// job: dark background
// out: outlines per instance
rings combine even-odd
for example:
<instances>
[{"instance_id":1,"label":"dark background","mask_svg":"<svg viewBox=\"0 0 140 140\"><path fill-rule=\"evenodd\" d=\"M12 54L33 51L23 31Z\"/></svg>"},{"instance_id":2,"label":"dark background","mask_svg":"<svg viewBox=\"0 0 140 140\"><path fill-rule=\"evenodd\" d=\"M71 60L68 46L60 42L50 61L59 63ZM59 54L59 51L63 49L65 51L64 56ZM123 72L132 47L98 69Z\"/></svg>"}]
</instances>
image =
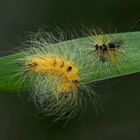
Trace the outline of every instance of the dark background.
<instances>
[{"instance_id":1,"label":"dark background","mask_svg":"<svg viewBox=\"0 0 140 140\"><path fill-rule=\"evenodd\" d=\"M32 106L24 103L24 102L17 93L1 93L0 98L0 140L68 140L115 140L140 140L140 112L139 108L140 104L140 93L139 88L140 78L140 74L134 74L121 78L117 78L98 83L96 84L95 91L102 96L103 107L104 111L98 110L98 114L96 114L95 110L90 108L89 109L86 114L79 119L76 118L72 120L63 128L64 122L57 122L54 126L48 127L50 123L50 118L38 118L34 112ZM130 30L133 25L140 17L140 1L138 0L91 0L0 0L0 54L6 54L18 47L20 40L25 38L26 32L36 32L40 26L56 26L69 25L74 26L78 29L81 23L90 28L99 27L106 31L117 29L118 32L126 32ZM140 30L140 22L133 29L132 31Z\"/></svg>"}]
</instances>

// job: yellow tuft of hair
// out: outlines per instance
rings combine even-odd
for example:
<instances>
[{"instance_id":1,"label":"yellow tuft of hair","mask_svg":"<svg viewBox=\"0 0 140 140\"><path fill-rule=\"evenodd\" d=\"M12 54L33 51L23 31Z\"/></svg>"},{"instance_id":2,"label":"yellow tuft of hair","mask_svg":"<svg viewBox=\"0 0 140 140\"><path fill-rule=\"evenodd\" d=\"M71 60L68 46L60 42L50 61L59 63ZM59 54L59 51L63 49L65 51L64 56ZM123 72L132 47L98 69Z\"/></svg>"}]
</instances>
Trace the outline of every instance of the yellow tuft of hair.
<instances>
[{"instance_id":1,"label":"yellow tuft of hair","mask_svg":"<svg viewBox=\"0 0 140 140\"><path fill-rule=\"evenodd\" d=\"M73 63L69 61L68 61L63 58L56 56L51 56L41 55L39 56L35 56L27 60L26 65L27 70L28 70L33 73L44 73L54 75L62 78L62 80L59 88L60 92L68 93L69 92L74 92L78 90L80 80L79 71L77 67L75 67Z\"/></svg>"}]
</instances>

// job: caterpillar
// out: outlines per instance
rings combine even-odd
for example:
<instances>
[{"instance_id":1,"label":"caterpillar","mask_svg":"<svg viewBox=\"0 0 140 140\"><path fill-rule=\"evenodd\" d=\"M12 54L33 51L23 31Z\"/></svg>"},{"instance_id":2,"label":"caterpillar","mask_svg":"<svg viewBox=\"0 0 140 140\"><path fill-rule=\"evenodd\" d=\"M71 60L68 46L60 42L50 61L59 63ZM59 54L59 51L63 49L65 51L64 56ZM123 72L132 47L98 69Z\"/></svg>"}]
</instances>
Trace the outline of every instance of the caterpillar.
<instances>
[{"instance_id":1,"label":"caterpillar","mask_svg":"<svg viewBox=\"0 0 140 140\"><path fill-rule=\"evenodd\" d=\"M18 67L19 67L15 77L20 77L22 83L27 83L29 88L30 96L32 100L39 110L44 116L51 116L54 120L54 121L73 118L81 114L89 103L90 102L95 108L98 103L98 95L94 91L92 87L88 83L94 75L96 69L92 60L92 55L88 55L88 50L83 48L81 44L77 44L71 40L65 42L61 42L62 37L64 41L64 36L58 37L51 35L50 34L49 38L50 39L60 42L51 44L49 39L43 36L47 34L48 38L48 33L43 34L33 38L35 39L27 41L24 45L28 48L21 52L18 58L14 61L19 64Z\"/></svg>"}]
</instances>

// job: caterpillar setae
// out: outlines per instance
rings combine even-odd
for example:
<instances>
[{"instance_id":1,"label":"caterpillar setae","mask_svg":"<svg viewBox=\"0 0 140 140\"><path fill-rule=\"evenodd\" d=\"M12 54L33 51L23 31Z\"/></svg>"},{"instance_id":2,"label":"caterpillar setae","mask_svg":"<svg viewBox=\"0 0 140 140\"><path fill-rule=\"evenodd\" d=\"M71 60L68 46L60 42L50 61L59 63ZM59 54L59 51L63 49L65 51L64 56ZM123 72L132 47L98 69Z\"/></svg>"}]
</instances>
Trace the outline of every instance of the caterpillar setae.
<instances>
[{"instance_id":1,"label":"caterpillar setae","mask_svg":"<svg viewBox=\"0 0 140 140\"><path fill-rule=\"evenodd\" d=\"M19 83L28 83L28 91L30 92L30 96L37 107L41 113L46 116L52 116L55 121L60 120L66 119L70 119L82 113L84 109L90 101L95 107L97 104L98 96L96 94L88 83L94 75L95 71L95 67L92 59L92 55L88 55L88 50L80 46L82 44L77 44L72 40L64 42L59 41L64 37L61 32L61 36L57 37L52 35L48 37L48 33L43 32L45 33L36 37L28 41L24 45L28 48L21 52L19 56L15 60L16 64L18 64L18 70L14 77L20 77ZM50 39L55 42L56 41L60 43L55 43L51 44ZM43 37L46 35L47 33L47 37ZM49 42L48 40L49 37Z\"/></svg>"}]
</instances>

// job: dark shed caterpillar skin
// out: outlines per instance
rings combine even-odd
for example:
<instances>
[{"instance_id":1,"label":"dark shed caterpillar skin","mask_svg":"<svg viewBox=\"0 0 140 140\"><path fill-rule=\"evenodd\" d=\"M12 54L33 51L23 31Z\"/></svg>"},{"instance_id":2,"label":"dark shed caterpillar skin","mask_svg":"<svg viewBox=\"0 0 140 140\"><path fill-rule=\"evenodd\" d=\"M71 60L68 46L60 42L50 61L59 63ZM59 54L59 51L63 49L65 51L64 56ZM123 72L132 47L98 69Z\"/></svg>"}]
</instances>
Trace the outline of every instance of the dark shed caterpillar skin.
<instances>
[{"instance_id":1,"label":"dark shed caterpillar skin","mask_svg":"<svg viewBox=\"0 0 140 140\"><path fill-rule=\"evenodd\" d=\"M99 58L99 60L103 62L103 63L107 61L111 61L109 60L114 61L115 61L116 58L117 60L117 55L118 55L120 54L116 54L120 52L124 44L122 40L115 40L117 41L112 41L111 43L111 41L107 43L103 44L96 44L93 46L95 49L95 51Z\"/></svg>"},{"instance_id":2,"label":"dark shed caterpillar skin","mask_svg":"<svg viewBox=\"0 0 140 140\"><path fill-rule=\"evenodd\" d=\"M116 35L118 34L105 34L100 30L95 30L93 31L94 32L90 31L90 46L89 44L90 48L90 54L93 54L94 55L96 59L95 61L96 61L102 64L107 63L110 65L117 65L117 63L118 63L121 56L123 56L124 48L125 44L123 40L123 39L118 36Z\"/></svg>"}]
</instances>

